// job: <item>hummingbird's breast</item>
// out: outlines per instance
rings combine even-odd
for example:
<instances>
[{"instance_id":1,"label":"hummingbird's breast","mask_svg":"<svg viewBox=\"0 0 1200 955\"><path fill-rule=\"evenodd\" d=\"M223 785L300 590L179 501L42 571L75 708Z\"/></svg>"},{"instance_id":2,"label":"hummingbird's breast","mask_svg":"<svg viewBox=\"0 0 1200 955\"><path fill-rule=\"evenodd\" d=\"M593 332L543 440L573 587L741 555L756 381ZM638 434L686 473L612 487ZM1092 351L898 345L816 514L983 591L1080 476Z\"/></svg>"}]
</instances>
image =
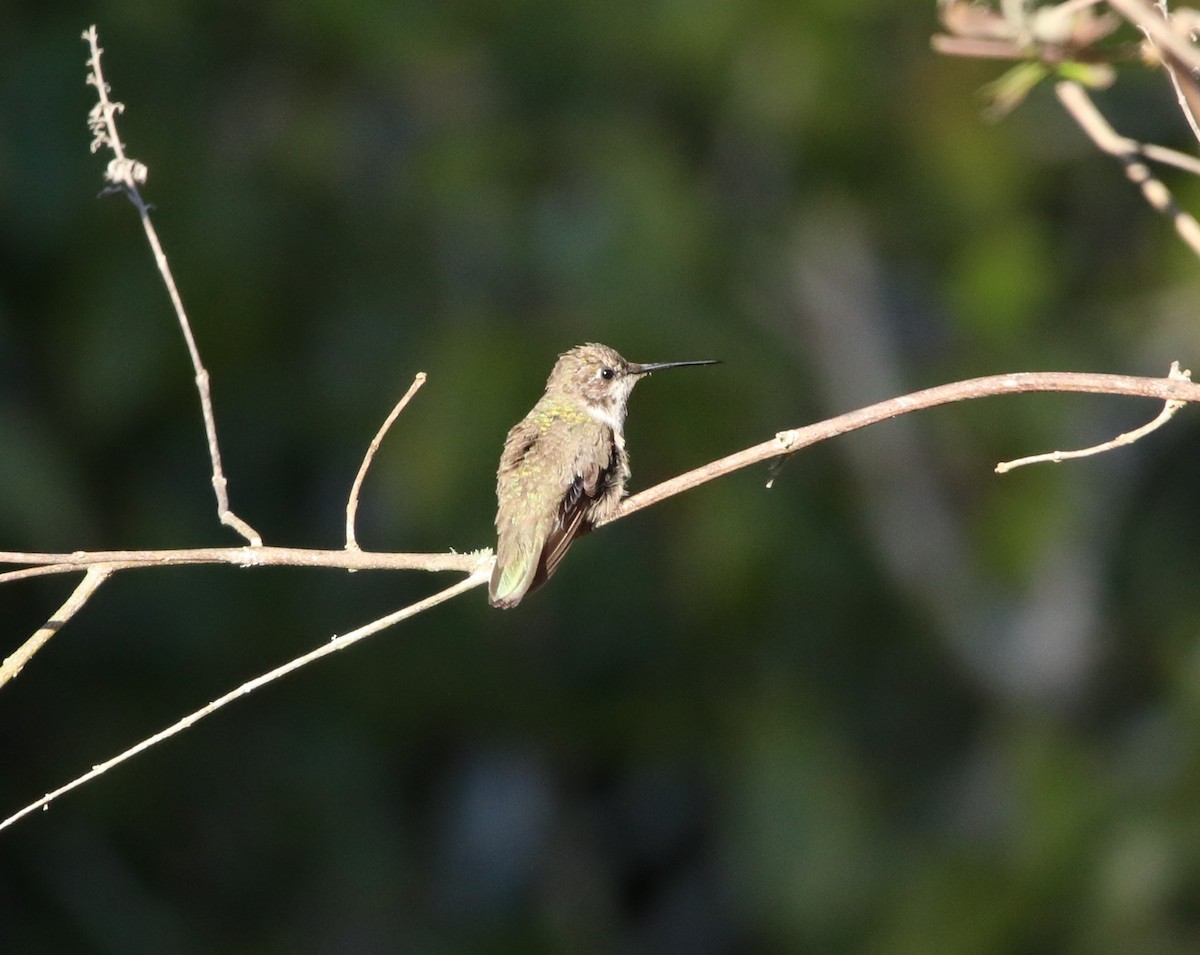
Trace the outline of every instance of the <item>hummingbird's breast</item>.
<instances>
[{"instance_id":1,"label":"hummingbird's breast","mask_svg":"<svg viewBox=\"0 0 1200 955\"><path fill-rule=\"evenodd\" d=\"M547 394L508 435L497 476L497 493L501 504L497 524L531 522L545 525L561 521L565 510L583 507L589 523L607 517L622 495L630 470L618 421L610 414L596 413L590 403Z\"/></svg>"}]
</instances>

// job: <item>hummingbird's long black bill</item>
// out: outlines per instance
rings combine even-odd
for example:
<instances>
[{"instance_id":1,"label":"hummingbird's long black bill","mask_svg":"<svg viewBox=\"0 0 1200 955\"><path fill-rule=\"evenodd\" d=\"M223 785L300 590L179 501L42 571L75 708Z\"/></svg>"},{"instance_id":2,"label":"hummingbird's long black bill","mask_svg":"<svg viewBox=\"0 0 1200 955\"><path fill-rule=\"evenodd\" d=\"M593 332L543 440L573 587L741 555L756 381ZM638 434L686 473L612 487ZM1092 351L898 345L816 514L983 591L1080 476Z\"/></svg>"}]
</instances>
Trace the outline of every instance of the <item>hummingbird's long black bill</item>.
<instances>
[{"instance_id":1,"label":"hummingbird's long black bill","mask_svg":"<svg viewBox=\"0 0 1200 955\"><path fill-rule=\"evenodd\" d=\"M678 367L709 365L721 363L720 360L693 360L689 361L681 361L650 363L641 364L635 363L628 363L628 373L636 375L645 375L655 371Z\"/></svg>"}]
</instances>

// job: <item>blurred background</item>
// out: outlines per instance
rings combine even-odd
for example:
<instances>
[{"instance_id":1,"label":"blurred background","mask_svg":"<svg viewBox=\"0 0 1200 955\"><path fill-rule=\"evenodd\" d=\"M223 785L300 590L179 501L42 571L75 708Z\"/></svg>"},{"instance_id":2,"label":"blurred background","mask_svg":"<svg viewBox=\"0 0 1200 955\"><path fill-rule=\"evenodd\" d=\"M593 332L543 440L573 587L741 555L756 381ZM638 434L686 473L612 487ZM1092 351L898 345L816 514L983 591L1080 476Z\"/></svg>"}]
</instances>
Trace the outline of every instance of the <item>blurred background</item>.
<instances>
[{"instance_id":1,"label":"blurred background","mask_svg":"<svg viewBox=\"0 0 1200 955\"><path fill-rule=\"evenodd\" d=\"M978 90L1003 68L933 54L934 2L644 2L66 3L0 10L0 549L40 551L238 544L216 521L192 369L133 208L120 196L97 201L107 157L89 154L83 28L96 21L128 151L150 168L146 191L209 370L234 509L277 545L340 547L346 494L370 437L418 370L430 379L388 438L364 487L358 537L368 550L468 550L493 544L494 468L507 430L536 400L557 353L582 340L609 343L633 361L722 358L720 367L654 377L634 395L627 432L636 489L803 424L920 387L1001 371L1076 370L1152 375L1200 363L1199 267L1108 158L1096 154L1044 88L1003 122L987 122ZM11 952L1184 953L1200 946L1199 428L1192 412L1131 449L1069 464L992 474L997 460L1101 441L1155 416L1151 402L1055 395L991 399L909 417L802 452L767 487L766 467L735 473L580 542L552 582L512 612L491 611L479 590L259 692L0 834L0 947ZM122 573L0 694L0 815L9 813L254 675L451 582L452 576L205 567ZM1194 150L1164 77L1132 67L1097 101L1123 134ZM9 653L52 614L75 583L63 577L0 587L0 656ZM1167 174L1183 205L1200 209L1200 185Z\"/></svg>"}]
</instances>

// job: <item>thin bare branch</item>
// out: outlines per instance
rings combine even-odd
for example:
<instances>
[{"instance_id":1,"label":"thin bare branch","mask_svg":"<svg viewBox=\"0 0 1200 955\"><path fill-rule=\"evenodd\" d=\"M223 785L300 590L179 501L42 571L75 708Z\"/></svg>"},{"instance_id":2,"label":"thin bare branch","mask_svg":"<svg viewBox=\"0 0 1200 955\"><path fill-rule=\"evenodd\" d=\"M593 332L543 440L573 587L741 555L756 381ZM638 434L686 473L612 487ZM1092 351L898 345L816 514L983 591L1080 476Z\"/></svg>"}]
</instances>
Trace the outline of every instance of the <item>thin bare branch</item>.
<instances>
[{"instance_id":1,"label":"thin bare branch","mask_svg":"<svg viewBox=\"0 0 1200 955\"><path fill-rule=\"evenodd\" d=\"M372 461L388 431L414 395L427 380L426 372L418 372L409 388L391 412L372 440L353 483L346 507L346 550L360 550L355 535L355 521L361 487Z\"/></svg>"},{"instance_id":2,"label":"thin bare branch","mask_svg":"<svg viewBox=\"0 0 1200 955\"><path fill-rule=\"evenodd\" d=\"M1009 39L994 39L970 37L961 37L938 34L931 37L930 43L933 50L944 55L971 58L1013 60L1023 60L1028 58L1028 52Z\"/></svg>"},{"instance_id":3,"label":"thin bare branch","mask_svg":"<svg viewBox=\"0 0 1200 955\"><path fill-rule=\"evenodd\" d=\"M487 582L491 571L491 558L478 558L473 572L465 579L420 601L378 619L344 635L335 637L325 644L243 684L169 726L108 760L93 766L91 770L26 806L0 823L0 829L6 828L30 813L46 806L60 796L86 783L122 763L192 726L226 705L253 691L319 659L346 648L361 640L423 612Z\"/></svg>"},{"instance_id":4,"label":"thin bare branch","mask_svg":"<svg viewBox=\"0 0 1200 955\"><path fill-rule=\"evenodd\" d=\"M911 412L954 402L1004 394L1039 392L1064 392L1136 396L1185 402L1200 402L1200 384L1168 378L1142 378L1129 376L1057 372L1035 372L982 377L943 385L886 400L815 424L779 433L774 438L692 470L627 498L608 523L631 515L662 500L748 466L791 454L812 444Z\"/></svg>"},{"instance_id":5,"label":"thin bare branch","mask_svg":"<svg viewBox=\"0 0 1200 955\"><path fill-rule=\"evenodd\" d=\"M1108 123L1093 103L1083 87L1073 82L1062 81L1055 88L1060 102L1099 148L1118 159L1124 167L1127 177L1138 186L1151 206L1171 219L1178 234L1196 255L1200 257L1200 224L1177 204L1167 187L1151 173L1150 168L1138 157L1144 148L1135 141L1119 135Z\"/></svg>"},{"instance_id":6,"label":"thin bare branch","mask_svg":"<svg viewBox=\"0 0 1200 955\"><path fill-rule=\"evenodd\" d=\"M94 566L89 568L83 578L67 600L46 623L0 664L0 688L16 677L28 662L75 614L91 597L112 572L111 568L103 566Z\"/></svg>"},{"instance_id":7,"label":"thin bare branch","mask_svg":"<svg viewBox=\"0 0 1200 955\"><path fill-rule=\"evenodd\" d=\"M0 552L0 564L33 565L0 574L0 584L35 576L82 571L94 566L102 566L111 571L192 564L226 564L244 567L271 565L339 569L352 571L367 570L470 571L481 552L464 553L377 553L358 550L321 550L267 546L257 547L212 548L44 553Z\"/></svg>"},{"instance_id":8,"label":"thin bare branch","mask_svg":"<svg viewBox=\"0 0 1200 955\"><path fill-rule=\"evenodd\" d=\"M222 467L208 373L202 362L173 274L150 217L150 209L137 188L146 181L148 170L144 165L127 157L117 131L115 117L125 106L109 99L110 88L103 78L100 46L94 24L83 35L90 48L88 83L96 88L99 101L89 115L89 127L93 133L92 152L106 147L112 150L115 157L106 170L107 191L121 191L128 197L137 211L163 281L173 306L190 356L199 397L212 468L212 480L220 522L236 531L252 546L262 546L262 538L252 527L233 512L229 505L227 482Z\"/></svg>"},{"instance_id":9,"label":"thin bare branch","mask_svg":"<svg viewBox=\"0 0 1200 955\"><path fill-rule=\"evenodd\" d=\"M1059 450L1033 455L1010 461L998 463L994 469L996 473L1006 473L1016 468L1036 463L1054 463L1091 456L1131 444L1151 433L1166 424L1185 403L1177 400L1168 400L1161 411L1153 420L1138 428L1121 434L1110 440L1087 448L1074 450ZM1177 380L1190 381L1190 371L1181 370L1178 362L1173 362L1168 376Z\"/></svg>"}]
</instances>

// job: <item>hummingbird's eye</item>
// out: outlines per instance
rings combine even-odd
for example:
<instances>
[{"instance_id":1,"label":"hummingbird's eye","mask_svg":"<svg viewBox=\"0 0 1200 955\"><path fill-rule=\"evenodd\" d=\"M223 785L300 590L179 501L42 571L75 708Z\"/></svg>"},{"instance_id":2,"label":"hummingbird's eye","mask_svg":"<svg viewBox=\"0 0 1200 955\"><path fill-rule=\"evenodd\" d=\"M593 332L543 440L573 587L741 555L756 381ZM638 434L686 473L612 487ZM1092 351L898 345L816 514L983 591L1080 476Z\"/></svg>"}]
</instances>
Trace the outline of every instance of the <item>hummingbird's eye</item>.
<instances>
[{"instance_id":1,"label":"hummingbird's eye","mask_svg":"<svg viewBox=\"0 0 1200 955\"><path fill-rule=\"evenodd\" d=\"M611 380L614 378L615 374L614 370L609 367L603 367L600 372L600 376L606 380Z\"/></svg>"}]
</instances>

